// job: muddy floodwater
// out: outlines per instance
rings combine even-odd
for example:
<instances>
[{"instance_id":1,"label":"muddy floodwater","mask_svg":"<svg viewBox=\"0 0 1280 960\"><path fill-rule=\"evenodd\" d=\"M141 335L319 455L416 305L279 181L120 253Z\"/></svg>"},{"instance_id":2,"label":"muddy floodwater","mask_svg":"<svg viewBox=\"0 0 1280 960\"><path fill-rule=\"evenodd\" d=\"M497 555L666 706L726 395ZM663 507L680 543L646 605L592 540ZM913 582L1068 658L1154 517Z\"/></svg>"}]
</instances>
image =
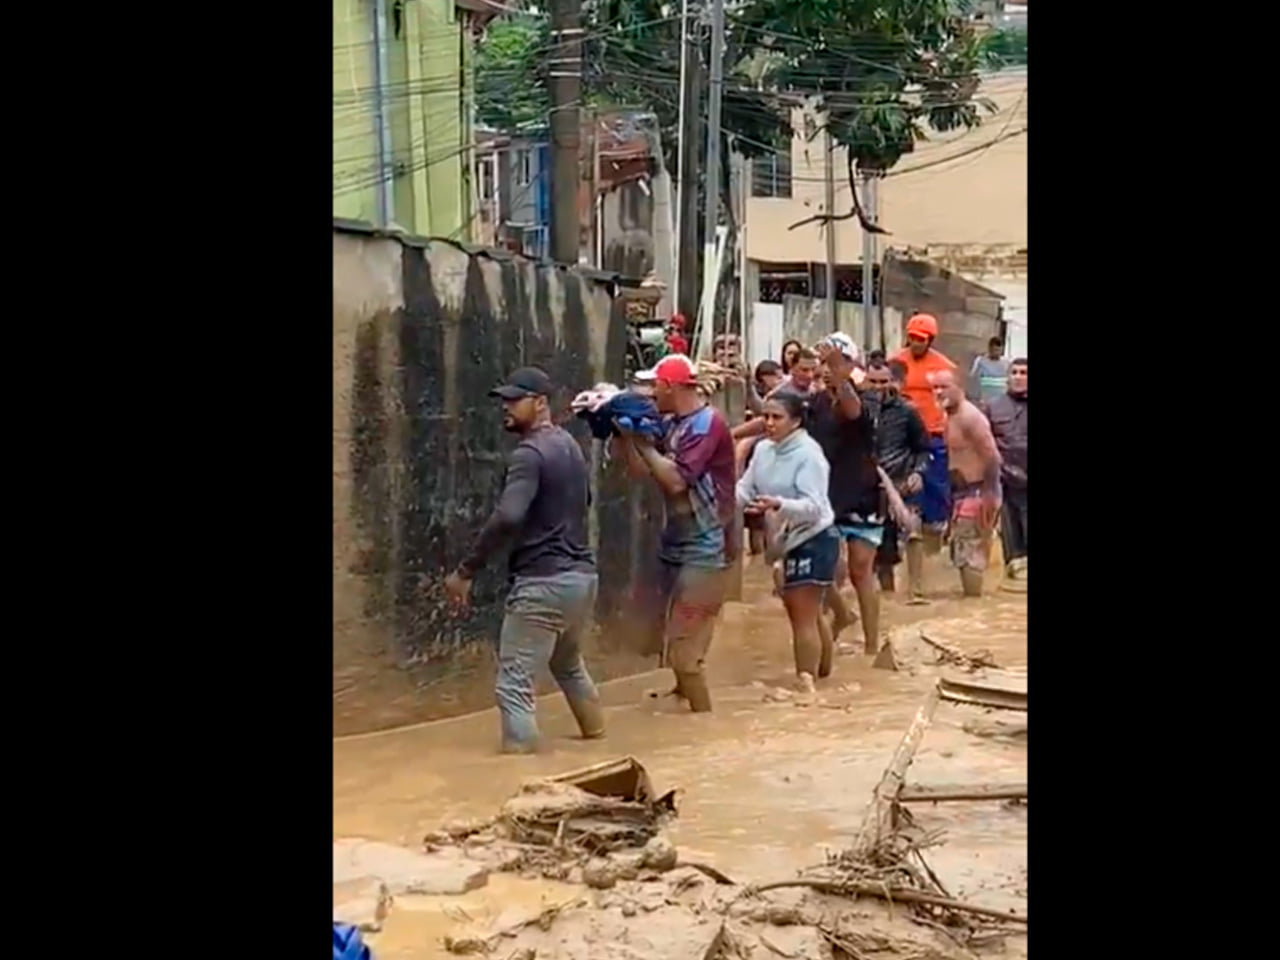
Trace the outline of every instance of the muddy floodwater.
<instances>
[{"instance_id":1,"label":"muddy floodwater","mask_svg":"<svg viewBox=\"0 0 1280 960\"><path fill-rule=\"evenodd\" d=\"M709 669L716 707L711 715L665 712L644 695L668 679L656 672L604 685L609 736L601 741L579 741L571 716L557 696L539 701L539 719L549 749L532 757L498 756L495 711L334 741L334 838L357 837L414 847L443 821L491 816L526 780L629 754L643 762L659 792L678 787L679 815L667 832L684 858L712 864L739 884L787 879L849 843L878 781L938 668L933 650L918 639L920 628L968 653L988 650L1003 669L1026 670L1026 594L992 589L982 599L960 599L955 574L939 559L931 559L927 576L931 606L912 607L886 597L882 615L903 666L897 673L872 668L869 658L856 654L838 656L834 676L819 683L817 702L805 704L775 692L791 682L789 630L779 601L771 596L760 567L747 569L742 603L727 604L715 637ZM956 899L1027 913L1027 805L996 801L913 804L911 811L920 827L945 829L945 843L929 851L929 863ZM441 938L459 924L497 917L515 905L561 902L574 894L570 885L494 873L484 887L456 897L399 897L382 933L367 935L379 960L432 960L446 955ZM1026 736L992 737L965 730L1008 718L1025 723L1026 716L942 703L907 775L907 784L1025 783L1027 756ZM1025 954L1024 936L1007 941L1005 955ZM861 641L857 624L842 635L842 642Z\"/></svg>"}]
</instances>

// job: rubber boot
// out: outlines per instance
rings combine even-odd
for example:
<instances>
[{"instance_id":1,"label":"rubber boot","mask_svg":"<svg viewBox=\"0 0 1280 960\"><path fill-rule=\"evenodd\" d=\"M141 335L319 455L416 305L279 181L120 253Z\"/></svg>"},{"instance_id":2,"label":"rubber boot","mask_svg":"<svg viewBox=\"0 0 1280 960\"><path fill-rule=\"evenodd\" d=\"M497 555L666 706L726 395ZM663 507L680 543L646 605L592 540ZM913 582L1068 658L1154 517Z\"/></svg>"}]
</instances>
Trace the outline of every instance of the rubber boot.
<instances>
[{"instance_id":1,"label":"rubber boot","mask_svg":"<svg viewBox=\"0 0 1280 960\"><path fill-rule=\"evenodd\" d=\"M583 739L589 740L602 738L605 734L605 728L603 711L600 701L596 698L591 700L568 700L569 706L577 722Z\"/></svg>"},{"instance_id":2,"label":"rubber boot","mask_svg":"<svg viewBox=\"0 0 1280 960\"><path fill-rule=\"evenodd\" d=\"M705 674L679 673L677 677L677 684L683 695L689 702L691 710L696 713L701 712L711 712L712 704L708 685Z\"/></svg>"}]
</instances>

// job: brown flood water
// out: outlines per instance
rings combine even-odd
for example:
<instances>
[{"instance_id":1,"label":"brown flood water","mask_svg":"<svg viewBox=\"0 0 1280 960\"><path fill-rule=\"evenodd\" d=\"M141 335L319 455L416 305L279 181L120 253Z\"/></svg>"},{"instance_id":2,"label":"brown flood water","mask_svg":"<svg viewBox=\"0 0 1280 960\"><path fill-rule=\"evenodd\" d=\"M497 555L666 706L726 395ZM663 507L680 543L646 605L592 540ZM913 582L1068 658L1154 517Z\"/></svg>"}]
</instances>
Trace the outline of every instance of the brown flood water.
<instances>
[{"instance_id":1,"label":"brown flood water","mask_svg":"<svg viewBox=\"0 0 1280 960\"><path fill-rule=\"evenodd\" d=\"M334 833L417 847L423 834L449 819L490 816L524 781L630 753L646 765L658 790L679 787L679 816L669 832L684 858L710 862L738 882L784 879L850 841L875 786L934 674L933 657L917 638L917 623L964 650L987 649L1005 668L1026 669L1026 595L993 591L981 600L960 600L954 571L931 559L928 578L933 605L913 608L886 599L882 616L907 667L900 673L874 670L865 656L838 656L834 677L819 683L819 703L767 702L764 694L791 681L789 630L779 601L771 596L760 568L747 570L744 603L728 605L717 630L710 666L717 706L713 715L667 714L645 701L644 690L663 685L668 677L654 673L605 685L609 733L605 741L576 741L573 720L558 696L539 701L539 720L550 748L534 757L498 756L495 711L334 741ZM1026 910L1026 808L985 801L912 806L912 813L923 828L946 828L946 843L930 852L930 863L954 896L993 907ZM445 955L438 938L469 918L480 920L517 905L563 902L575 888L494 874L487 887L458 898L399 898L384 933L370 937L381 960L424 960ZM1026 745L968 735L960 728L968 720L1018 716L942 704L908 774L908 783L949 784L1026 781ZM840 638L855 639L857 625Z\"/></svg>"}]
</instances>

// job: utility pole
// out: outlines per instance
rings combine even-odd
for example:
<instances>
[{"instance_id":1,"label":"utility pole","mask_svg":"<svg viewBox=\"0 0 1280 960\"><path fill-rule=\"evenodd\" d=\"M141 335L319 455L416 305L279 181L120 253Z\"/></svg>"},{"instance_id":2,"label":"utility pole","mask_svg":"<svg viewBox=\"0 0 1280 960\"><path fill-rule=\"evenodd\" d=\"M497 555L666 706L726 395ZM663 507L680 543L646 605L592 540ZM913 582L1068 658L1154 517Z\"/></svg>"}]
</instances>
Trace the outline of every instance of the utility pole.
<instances>
[{"instance_id":1,"label":"utility pole","mask_svg":"<svg viewBox=\"0 0 1280 960\"><path fill-rule=\"evenodd\" d=\"M711 0L711 28L710 77L705 178L706 190L703 257L703 287L706 292L700 324L707 324L711 336L702 342L714 343L715 284L709 274L715 267L716 232L719 216L721 158L720 154L723 81L724 25L724 0Z\"/></svg>"},{"instance_id":2,"label":"utility pole","mask_svg":"<svg viewBox=\"0 0 1280 960\"><path fill-rule=\"evenodd\" d=\"M377 185L378 225L385 229L391 225L395 218L394 183L394 164L388 106L390 86L388 62L387 9L386 0L375 0L374 19L375 54L375 111L378 140L378 155L379 177Z\"/></svg>"},{"instance_id":3,"label":"utility pole","mask_svg":"<svg viewBox=\"0 0 1280 960\"><path fill-rule=\"evenodd\" d=\"M678 163L680 188L677 200L679 212L679 226L676 232L678 270L678 284L675 294L676 309L691 322L697 317L699 283L698 270L699 247L698 242L698 170L701 91L705 82L706 73L700 58L693 54L693 26L689 25L685 40L686 76L682 100L684 108L680 134Z\"/></svg>"},{"instance_id":4,"label":"utility pole","mask_svg":"<svg viewBox=\"0 0 1280 960\"><path fill-rule=\"evenodd\" d=\"M686 184L685 171L689 169L685 164L687 139L686 131L689 41L688 30L688 12L689 0L682 0L681 11L679 82L678 91L677 160L675 182L674 236L677 248L674 259L671 296L675 312L680 310L681 273L682 259L679 248L682 241L683 214Z\"/></svg>"},{"instance_id":5,"label":"utility pole","mask_svg":"<svg viewBox=\"0 0 1280 960\"><path fill-rule=\"evenodd\" d=\"M834 216L835 191L834 186L834 145L828 118L824 128L825 136L825 207L828 218L825 225L826 257L825 281L827 310L830 332L836 332L839 328L837 312L836 289L836 221L830 218Z\"/></svg>"},{"instance_id":6,"label":"utility pole","mask_svg":"<svg viewBox=\"0 0 1280 960\"><path fill-rule=\"evenodd\" d=\"M581 27L581 0L551 0L551 57L548 64L552 107L551 126L553 153L551 195L552 202L551 255L554 262L578 264L581 253L581 232L578 211L578 194L580 183L580 110L582 66L581 47L583 31Z\"/></svg>"},{"instance_id":7,"label":"utility pole","mask_svg":"<svg viewBox=\"0 0 1280 960\"><path fill-rule=\"evenodd\" d=\"M874 265L876 261L876 235L864 229L862 233L862 280L863 346L867 346L881 339L878 325L873 328L872 320L875 300ZM877 181L880 175L879 171L868 170L863 172L862 193L862 207L865 215L871 224L878 224L878 198ZM872 340L874 329L876 330L876 340ZM882 348L884 344L876 344Z\"/></svg>"},{"instance_id":8,"label":"utility pole","mask_svg":"<svg viewBox=\"0 0 1280 960\"><path fill-rule=\"evenodd\" d=\"M739 317L738 332L740 340L742 358L749 368L753 368L751 346L751 315L752 291L748 290L749 273L747 251L747 199L750 193L751 164L735 146L733 157L735 216L738 229L737 234L738 313Z\"/></svg>"}]
</instances>

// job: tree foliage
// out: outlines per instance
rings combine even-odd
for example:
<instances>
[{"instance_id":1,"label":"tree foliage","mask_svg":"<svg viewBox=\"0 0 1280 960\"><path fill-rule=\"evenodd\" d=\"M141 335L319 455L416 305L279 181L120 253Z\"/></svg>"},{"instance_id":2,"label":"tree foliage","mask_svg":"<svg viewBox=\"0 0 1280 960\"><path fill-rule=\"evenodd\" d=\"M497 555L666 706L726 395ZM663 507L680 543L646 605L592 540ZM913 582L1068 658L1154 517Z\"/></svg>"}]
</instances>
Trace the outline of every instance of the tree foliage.
<instances>
[{"instance_id":1,"label":"tree foliage","mask_svg":"<svg viewBox=\"0 0 1280 960\"><path fill-rule=\"evenodd\" d=\"M964 2L956 0L752 0L736 17L740 29L755 38L756 48L773 56L762 82L771 91L815 96L835 140L847 149L852 161L862 170L886 171L933 131L946 131L981 123L981 110L995 111L992 105L975 99L979 83L978 70L983 62L979 37Z\"/></svg>"},{"instance_id":2,"label":"tree foliage","mask_svg":"<svg viewBox=\"0 0 1280 960\"><path fill-rule=\"evenodd\" d=\"M524 127L545 125L549 105L545 71L546 51L549 40L549 23L546 18L522 17L498 19L489 25L481 42L477 45L475 64L477 117L482 123L507 131Z\"/></svg>"},{"instance_id":3,"label":"tree foliage","mask_svg":"<svg viewBox=\"0 0 1280 960\"><path fill-rule=\"evenodd\" d=\"M836 141L848 149L852 162L864 170L889 170L932 131L974 127L991 105L977 98L979 68L1019 60L1018 39L994 34L982 39L969 16L970 0L748 0L727 12L723 127L738 137L738 150L752 156L784 146L791 138L791 110L800 97L816 97ZM584 8L586 102L649 109L658 116L671 162L679 107L680 21L670 14L679 4L665 0L599 0ZM477 61L478 108L481 120L502 128L546 119L549 109L544 66L549 46L548 20L520 17L493 22L480 46ZM705 38L706 27L694 17L696 37ZM1025 31L1021 40L1021 62L1025 62Z\"/></svg>"},{"instance_id":4,"label":"tree foliage","mask_svg":"<svg viewBox=\"0 0 1280 960\"><path fill-rule=\"evenodd\" d=\"M1027 62L1027 30L1025 26L1007 26L994 30L982 38L981 45L985 65L992 69L1013 66L1025 66Z\"/></svg>"}]
</instances>

